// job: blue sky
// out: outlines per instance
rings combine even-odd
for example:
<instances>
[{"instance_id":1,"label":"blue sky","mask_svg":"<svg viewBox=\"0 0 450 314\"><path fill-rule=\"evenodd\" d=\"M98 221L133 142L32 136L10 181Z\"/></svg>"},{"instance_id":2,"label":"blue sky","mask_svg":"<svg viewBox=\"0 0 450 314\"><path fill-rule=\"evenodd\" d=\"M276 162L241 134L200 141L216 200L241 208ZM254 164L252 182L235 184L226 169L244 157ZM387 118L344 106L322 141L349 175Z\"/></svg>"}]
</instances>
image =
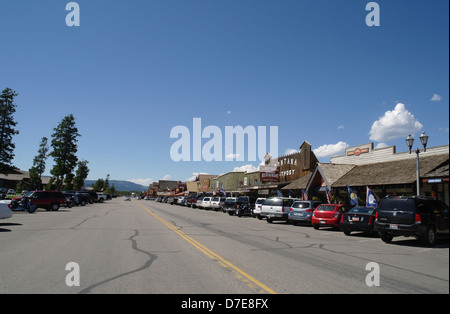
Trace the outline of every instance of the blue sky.
<instances>
[{"instance_id":1,"label":"blue sky","mask_svg":"<svg viewBox=\"0 0 450 314\"><path fill-rule=\"evenodd\" d=\"M51 136L54 127L68 114L74 114L80 135L78 157L89 161L90 179L104 178L108 174L114 179L144 182L166 178L183 181L200 172L220 174L248 164L256 168L259 163L246 160L229 162L173 162L169 150L176 140L170 138L171 129L179 124L192 130L193 118L201 118L203 127L211 125L224 130L225 126L278 126L278 150L280 155L290 149L297 149L305 140L311 143L322 161L326 163L331 155L342 153L342 148L372 142L376 145L397 145L397 152L406 150L405 138L411 131L417 138L424 129L430 137L429 146L448 145L449 138L449 2L441 0L422 1L414 0L376 1L380 8L380 27L368 27L365 22L367 1L363 0L156 0L116 0L76 1L80 7L80 27L68 27L65 22L67 0L0 0L0 34L2 41L0 52L0 90L8 87L18 91L16 119L20 133L13 138L16 145L14 165L24 170L30 169L41 138ZM47 162L47 175L53 163L50 157Z\"/></svg>"}]
</instances>

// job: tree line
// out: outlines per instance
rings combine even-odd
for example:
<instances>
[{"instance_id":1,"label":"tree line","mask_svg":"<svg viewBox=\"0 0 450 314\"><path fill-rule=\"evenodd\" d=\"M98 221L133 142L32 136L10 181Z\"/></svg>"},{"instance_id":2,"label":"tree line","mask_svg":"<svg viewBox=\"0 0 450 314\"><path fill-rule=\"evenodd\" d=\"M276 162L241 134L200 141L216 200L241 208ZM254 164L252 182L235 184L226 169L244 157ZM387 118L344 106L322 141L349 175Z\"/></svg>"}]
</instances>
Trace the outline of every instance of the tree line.
<instances>
[{"instance_id":1,"label":"tree line","mask_svg":"<svg viewBox=\"0 0 450 314\"><path fill-rule=\"evenodd\" d=\"M88 161L84 160L79 161L76 154L78 150L78 138L82 135L78 133L74 115L70 114L63 118L61 122L54 128L54 132L51 136L50 147L48 137L43 137L40 142L38 152L33 161L33 166L29 169L30 177L30 183L29 190L42 189L42 182L41 178L45 170L48 157L52 157L54 161L53 167L50 171L52 177L46 189L71 190L79 190L84 187L84 182L87 178L89 173ZM15 145L12 138L20 132L17 128L18 122L14 120L14 116L17 106L14 102L19 93L9 88L5 88L0 95L0 174L8 174L13 172L15 168L12 163L14 156Z\"/></svg>"}]
</instances>

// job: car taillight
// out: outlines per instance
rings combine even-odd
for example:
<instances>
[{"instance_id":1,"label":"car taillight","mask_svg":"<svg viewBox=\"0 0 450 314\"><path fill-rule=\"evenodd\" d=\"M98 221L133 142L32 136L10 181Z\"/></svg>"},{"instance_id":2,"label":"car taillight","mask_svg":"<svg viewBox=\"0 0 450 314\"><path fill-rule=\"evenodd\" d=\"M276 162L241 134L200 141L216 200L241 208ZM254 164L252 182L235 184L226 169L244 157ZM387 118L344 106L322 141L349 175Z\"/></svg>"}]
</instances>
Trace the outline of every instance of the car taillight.
<instances>
[{"instance_id":1,"label":"car taillight","mask_svg":"<svg viewBox=\"0 0 450 314\"><path fill-rule=\"evenodd\" d=\"M378 220L378 210L375 215L375 220Z\"/></svg>"},{"instance_id":2,"label":"car taillight","mask_svg":"<svg viewBox=\"0 0 450 314\"><path fill-rule=\"evenodd\" d=\"M340 221L340 222L344 222L344 215L342 215Z\"/></svg>"},{"instance_id":3,"label":"car taillight","mask_svg":"<svg viewBox=\"0 0 450 314\"><path fill-rule=\"evenodd\" d=\"M371 215L369 218L369 224L370 226L373 222L373 218Z\"/></svg>"},{"instance_id":4,"label":"car taillight","mask_svg":"<svg viewBox=\"0 0 450 314\"><path fill-rule=\"evenodd\" d=\"M415 223L417 224L421 224L421 216L420 215L416 213L415 216Z\"/></svg>"},{"instance_id":5,"label":"car taillight","mask_svg":"<svg viewBox=\"0 0 450 314\"><path fill-rule=\"evenodd\" d=\"M291 207L290 206L289 211L293 211L293 208Z\"/></svg>"}]
</instances>

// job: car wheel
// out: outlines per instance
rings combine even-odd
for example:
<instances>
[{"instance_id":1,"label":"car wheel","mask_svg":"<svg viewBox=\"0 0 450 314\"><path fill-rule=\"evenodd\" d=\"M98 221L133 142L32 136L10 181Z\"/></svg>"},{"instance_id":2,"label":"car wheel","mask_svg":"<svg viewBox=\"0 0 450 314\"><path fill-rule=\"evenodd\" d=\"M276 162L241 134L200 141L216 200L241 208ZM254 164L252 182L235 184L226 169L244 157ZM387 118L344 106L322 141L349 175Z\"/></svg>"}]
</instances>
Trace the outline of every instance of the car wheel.
<instances>
[{"instance_id":1,"label":"car wheel","mask_svg":"<svg viewBox=\"0 0 450 314\"><path fill-rule=\"evenodd\" d=\"M425 245L430 246L434 245L436 241L436 231L434 227L430 226L429 225L424 236L423 237L422 241Z\"/></svg>"},{"instance_id":2,"label":"car wheel","mask_svg":"<svg viewBox=\"0 0 450 314\"><path fill-rule=\"evenodd\" d=\"M313 228L316 230L319 230L320 226L317 224L313 224Z\"/></svg>"},{"instance_id":3,"label":"car wheel","mask_svg":"<svg viewBox=\"0 0 450 314\"><path fill-rule=\"evenodd\" d=\"M391 243L392 239L393 239L393 235L391 235L385 232L379 234L383 242L387 243Z\"/></svg>"},{"instance_id":4,"label":"car wheel","mask_svg":"<svg viewBox=\"0 0 450 314\"><path fill-rule=\"evenodd\" d=\"M272 218L268 218L267 216L266 220L268 223L272 223L273 221L273 219Z\"/></svg>"},{"instance_id":5,"label":"car wheel","mask_svg":"<svg viewBox=\"0 0 450 314\"><path fill-rule=\"evenodd\" d=\"M351 231L349 230L345 230L343 231L346 236L349 236L351 233Z\"/></svg>"},{"instance_id":6,"label":"car wheel","mask_svg":"<svg viewBox=\"0 0 450 314\"><path fill-rule=\"evenodd\" d=\"M58 211L60 206L58 203L55 203L51 205L51 210L54 211Z\"/></svg>"}]
</instances>

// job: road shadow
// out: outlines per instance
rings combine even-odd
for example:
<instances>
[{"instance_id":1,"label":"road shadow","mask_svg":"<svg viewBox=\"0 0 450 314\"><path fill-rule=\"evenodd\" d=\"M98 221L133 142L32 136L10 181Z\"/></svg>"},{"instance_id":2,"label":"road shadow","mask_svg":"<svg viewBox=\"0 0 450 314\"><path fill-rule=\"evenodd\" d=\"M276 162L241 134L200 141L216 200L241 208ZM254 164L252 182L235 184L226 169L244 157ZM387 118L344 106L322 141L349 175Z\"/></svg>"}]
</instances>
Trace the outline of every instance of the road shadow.
<instances>
[{"instance_id":1,"label":"road shadow","mask_svg":"<svg viewBox=\"0 0 450 314\"><path fill-rule=\"evenodd\" d=\"M13 231L10 229L6 229L2 227L15 226L20 226L23 224L17 223L0 223L0 233L3 232L9 232Z\"/></svg>"},{"instance_id":2,"label":"road shadow","mask_svg":"<svg viewBox=\"0 0 450 314\"><path fill-rule=\"evenodd\" d=\"M449 249L449 239L447 238L438 238L433 246L428 246L420 241L421 240L418 240L413 237L409 238L405 237L396 237L389 243L390 245L405 246L421 248L445 249Z\"/></svg>"}]
</instances>

